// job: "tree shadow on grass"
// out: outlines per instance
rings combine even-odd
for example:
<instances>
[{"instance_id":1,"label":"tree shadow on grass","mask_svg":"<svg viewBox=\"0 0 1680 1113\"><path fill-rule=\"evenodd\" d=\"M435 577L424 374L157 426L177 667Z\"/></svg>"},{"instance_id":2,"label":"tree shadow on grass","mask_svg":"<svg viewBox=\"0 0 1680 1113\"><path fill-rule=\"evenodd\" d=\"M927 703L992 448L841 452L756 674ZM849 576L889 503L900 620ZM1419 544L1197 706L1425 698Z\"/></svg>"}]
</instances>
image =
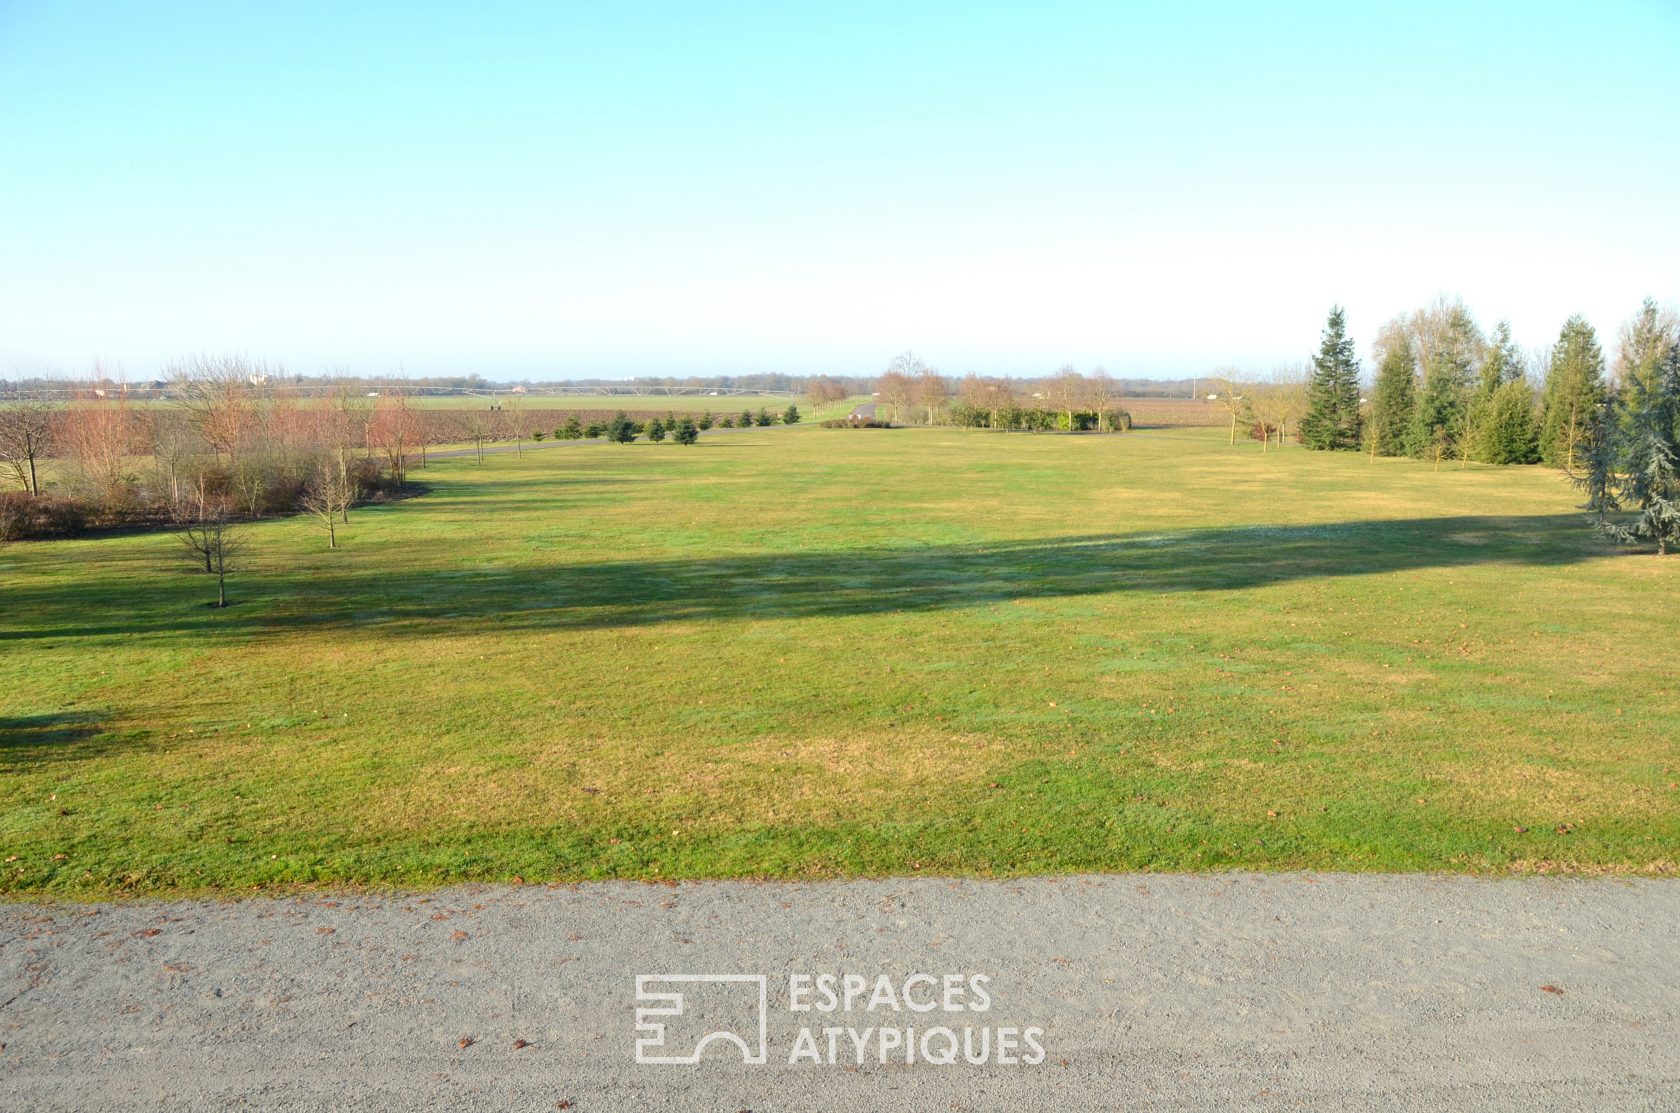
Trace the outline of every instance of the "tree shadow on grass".
<instances>
[{"instance_id":1,"label":"tree shadow on grass","mask_svg":"<svg viewBox=\"0 0 1680 1113\"><path fill-rule=\"evenodd\" d=\"M1558 515L1449 517L1271 527L1257 526L1136 534L1096 534L1016 541L862 548L617 561L528 563L475 569L351 570L248 579L234 587L240 598L262 597L253 605L197 621L173 593L124 593L69 618L70 602L18 590L19 613L66 612L67 622L34 629L11 622L0 628L0 641L183 632L193 636L255 635L268 631L365 628L387 637L500 629L608 628L679 621L793 619L963 608L1020 600L1092 595L1238 591L1294 581L1485 565L1562 566L1613 555L1573 514Z\"/></svg>"},{"instance_id":2,"label":"tree shadow on grass","mask_svg":"<svg viewBox=\"0 0 1680 1113\"><path fill-rule=\"evenodd\" d=\"M84 711L65 711L32 715L0 716L0 770L15 770L49 761L88 756L88 744L100 735L109 715L102 712Z\"/></svg>"}]
</instances>

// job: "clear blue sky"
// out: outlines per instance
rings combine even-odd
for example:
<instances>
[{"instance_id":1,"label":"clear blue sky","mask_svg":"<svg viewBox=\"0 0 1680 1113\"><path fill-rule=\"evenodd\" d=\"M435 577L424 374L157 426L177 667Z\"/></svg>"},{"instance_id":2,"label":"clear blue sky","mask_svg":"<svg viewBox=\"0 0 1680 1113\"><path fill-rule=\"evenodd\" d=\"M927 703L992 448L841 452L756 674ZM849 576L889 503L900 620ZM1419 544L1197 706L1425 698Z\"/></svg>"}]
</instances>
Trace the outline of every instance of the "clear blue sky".
<instances>
[{"instance_id":1,"label":"clear blue sky","mask_svg":"<svg viewBox=\"0 0 1680 1113\"><path fill-rule=\"evenodd\" d=\"M145 379L169 356L232 350L282 361L293 371L477 371L492 377L750 372L871 372L908 346L947 372L1043 373L1066 361L1128 375L1185 375L1228 363L1260 369L1305 355L1331 302L1344 302L1364 353L1381 320L1443 292L1463 295L1485 324L1506 315L1524 345L1548 344L1569 312L1584 311L1607 334L1646 296L1680 299L1680 4L1672 0L1419 4L754 4L706 3L216 4L0 0L0 372L84 371L96 357Z\"/></svg>"}]
</instances>

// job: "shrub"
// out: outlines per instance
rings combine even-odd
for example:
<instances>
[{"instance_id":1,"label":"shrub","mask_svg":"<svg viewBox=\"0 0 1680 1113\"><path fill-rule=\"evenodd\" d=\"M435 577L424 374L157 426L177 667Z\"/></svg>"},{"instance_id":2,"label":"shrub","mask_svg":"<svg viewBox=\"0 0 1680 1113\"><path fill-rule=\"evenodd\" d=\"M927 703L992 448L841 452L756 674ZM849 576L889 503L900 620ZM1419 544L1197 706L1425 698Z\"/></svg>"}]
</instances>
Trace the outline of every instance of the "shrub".
<instances>
[{"instance_id":1,"label":"shrub","mask_svg":"<svg viewBox=\"0 0 1680 1113\"><path fill-rule=\"evenodd\" d=\"M574 414L569 416L565 424L555 431L556 439L574 440L583 438L584 432L578 416Z\"/></svg>"},{"instance_id":2,"label":"shrub","mask_svg":"<svg viewBox=\"0 0 1680 1113\"><path fill-rule=\"evenodd\" d=\"M761 407L754 420L756 425L762 427L767 427L775 423L775 417L765 408Z\"/></svg>"},{"instance_id":3,"label":"shrub","mask_svg":"<svg viewBox=\"0 0 1680 1113\"><path fill-rule=\"evenodd\" d=\"M735 418L726 415L717 423L719 428L735 428Z\"/></svg>"},{"instance_id":4,"label":"shrub","mask_svg":"<svg viewBox=\"0 0 1680 1113\"><path fill-rule=\"evenodd\" d=\"M822 421L819 427L831 429L884 429L893 427L890 422L873 418L861 417L848 417Z\"/></svg>"},{"instance_id":5,"label":"shrub","mask_svg":"<svg viewBox=\"0 0 1680 1113\"><path fill-rule=\"evenodd\" d=\"M782 424L789 425L793 425L799 423L801 419L801 415L796 404L790 404L781 416Z\"/></svg>"},{"instance_id":6,"label":"shrub","mask_svg":"<svg viewBox=\"0 0 1680 1113\"><path fill-rule=\"evenodd\" d=\"M7 529L12 540L38 539L76 536L84 531L95 516L92 507L79 500L49 495L32 496L20 491L0 493L0 528Z\"/></svg>"},{"instance_id":7,"label":"shrub","mask_svg":"<svg viewBox=\"0 0 1680 1113\"><path fill-rule=\"evenodd\" d=\"M737 420L737 427L742 428L751 428L754 424L754 416L750 410L744 410L739 416Z\"/></svg>"},{"instance_id":8,"label":"shrub","mask_svg":"<svg viewBox=\"0 0 1680 1113\"><path fill-rule=\"evenodd\" d=\"M598 422L590 424L585 431L584 436L590 439L595 439L600 438L606 435L607 427L606 423Z\"/></svg>"},{"instance_id":9,"label":"shrub","mask_svg":"<svg viewBox=\"0 0 1680 1113\"><path fill-rule=\"evenodd\" d=\"M708 430L712 428L715 422L712 412L708 409L701 416L696 424L699 430Z\"/></svg>"},{"instance_id":10,"label":"shrub","mask_svg":"<svg viewBox=\"0 0 1680 1113\"><path fill-rule=\"evenodd\" d=\"M547 434L541 430L536 430L531 433L532 440L539 443L545 440Z\"/></svg>"}]
</instances>

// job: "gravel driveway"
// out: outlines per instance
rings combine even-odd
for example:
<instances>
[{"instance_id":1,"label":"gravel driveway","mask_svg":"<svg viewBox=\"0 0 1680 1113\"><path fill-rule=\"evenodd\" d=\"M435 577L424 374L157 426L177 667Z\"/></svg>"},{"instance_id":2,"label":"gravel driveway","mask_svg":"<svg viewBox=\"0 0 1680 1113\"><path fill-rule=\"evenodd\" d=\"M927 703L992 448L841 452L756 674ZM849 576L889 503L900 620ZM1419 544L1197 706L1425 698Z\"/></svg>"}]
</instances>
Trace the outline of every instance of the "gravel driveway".
<instances>
[{"instance_id":1,"label":"gravel driveway","mask_svg":"<svg viewBox=\"0 0 1680 1113\"><path fill-rule=\"evenodd\" d=\"M1680 1108L1680 883L1665 881L1495 880L1426 876L1083 876L1002 882L913 879L862 882L466 887L418 895L344 895L119 905L0 905L0 1109L621 1110L1461 1109L1652 1110ZM647 983L644 1007L675 988L685 1011L637 1018L637 975L765 974L764 1064L743 1062L758 1048L756 980ZM822 1012L817 975L834 976L835 1000L854 973L877 1007ZM936 1028L988 1039L984 1065L931 1063L948 1044ZM741 1046L714 1039L694 1066L637 1063L637 1037L651 1039L643 1057L681 1056L712 1030L738 1033Z\"/></svg>"}]
</instances>

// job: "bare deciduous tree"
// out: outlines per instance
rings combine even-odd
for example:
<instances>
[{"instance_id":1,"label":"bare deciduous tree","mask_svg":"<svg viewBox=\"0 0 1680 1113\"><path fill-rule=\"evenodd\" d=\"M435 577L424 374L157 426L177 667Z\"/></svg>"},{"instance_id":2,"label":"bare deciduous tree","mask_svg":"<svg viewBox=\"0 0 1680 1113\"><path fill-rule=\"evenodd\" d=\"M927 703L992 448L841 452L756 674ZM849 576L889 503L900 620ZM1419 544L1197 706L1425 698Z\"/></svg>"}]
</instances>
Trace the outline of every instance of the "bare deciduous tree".
<instances>
[{"instance_id":1,"label":"bare deciduous tree","mask_svg":"<svg viewBox=\"0 0 1680 1113\"><path fill-rule=\"evenodd\" d=\"M1117 385L1112 377L1103 367L1099 366L1093 370L1088 380L1088 395L1097 415L1097 427L1099 432L1111 431L1112 425L1109 415L1109 406L1117 396Z\"/></svg>"},{"instance_id":2,"label":"bare deciduous tree","mask_svg":"<svg viewBox=\"0 0 1680 1113\"><path fill-rule=\"evenodd\" d=\"M258 423L254 395L256 386L267 383L269 375L266 367L250 365L241 357L224 356L197 358L170 368L172 400L218 457L225 454L231 462L236 460L254 438Z\"/></svg>"},{"instance_id":3,"label":"bare deciduous tree","mask_svg":"<svg viewBox=\"0 0 1680 1113\"><path fill-rule=\"evenodd\" d=\"M1086 392L1085 378L1070 364L1064 364L1046 384L1046 399L1065 414L1070 433L1076 428L1074 414L1084 403Z\"/></svg>"},{"instance_id":4,"label":"bare deciduous tree","mask_svg":"<svg viewBox=\"0 0 1680 1113\"><path fill-rule=\"evenodd\" d=\"M933 369L924 367L915 377L912 384L912 396L915 403L926 408L926 424L932 425L939 409L947 403L949 395L944 379Z\"/></svg>"},{"instance_id":5,"label":"bare deciduous tree","mask_svg":"<svg viewBox=\"0 0 1680 1113\"><path fill-rule=\"evenodd\" d=\"M845 399L848 393L844 385L834 379L826 377L816 377L807 381L805 388L805 395L812 405L813 419L820 417L821 407Z\"/></svg>"},{"instance_id":6,"label":"bare deciduous tree","mask_svg":"<svg viewBox=\"0 0 1680 1113\"><path fill-rule=\"evenodd\" d=\"M405 480L408 454L423 438L420 417L409 404L404 393L398 391L383 395L377 403L370 433L374 445L383 455L392 477L400 485Z\"/></svg>"},{"instance_id":7,"label":"bare deciduous tree","mask_svg":"<svg viewBox=\"0 0 1680 1113\"><path fill-rule=\"evenodd\" d=\"M99 393L87 392L70 403L61 415L57 440L61 453L75 461L83 478L101 493L110 493L123 485L128 475L130 458L135 448L135 426L125 391L117 390L102 398Z\"/></svg>"},{"instance_id":8,"label":"bare deciduous tree","mask_svg":"<svg viewBox=\"0 0 1680 1113\"><path fill-rule=\"evenodd\" d=\"M348 509L355 496L354 487L347 469L341 460L331 457L321 457L301 497L301 507L319 522L326 532L329 548L336 549L336 527L342 517L346 522Z\"/></svg>"},{"instance_id":9,"label":"bare deciduous tree","mask_svg":"<svg viewBox=\"0 0 1680 1113\"><path fill-rule=\"evenodd\" d=\"M488 411L470 410L459 413L454 422L465 440L469 440L474 444L476 451L476 462L480 464L484 463L484 443L490 438L491 432Z\"/></svg>"},{"instance_id":10,"label":"bare deciduous tree","mask_svg":"<svg viewBox=\"0 0 1680 1113\"><path fill-rule=\"evenodd\" d=\"M0 463L25 492L33 496L39 494L38 462L50 451L53 431L53 409L47 401L35 399L22 399L16 402L0 404Z\"/></svg>"},{"instance_id":11,"label":"bare deciduous tree","mask_svg":"<svg viewBox=\"0 0 1680 1113\"><path fill-rule=\"evenodd\" d=\"M244 547L244 538L225 500L215 497L208 492L205 480L201 476L191 493L171 507L175 535L185 548L194 567L217 577L218 593L216 608L227 607L226 580L228 575L236 570Z\"/></svg>"},{"instance_id":12,"label":"bare deciduous tree","mask_svg":"<svg viewBox=\"0 0 1680 1113\"><path fill-rule=\"evenodd\" d=\"M1211 380L1213 391L1220 405L1227 410L1231 418L1229 443L1235 446L1238 422L1249 413L1251 400L1246 385L1238 381L1232 369L1221 369Z\"/></svg>"},{"instance_id":13,"label":"bare deciduous tree","mask_svg":"<svg viewBox=\"0 0 1680 1113\"><path fill-rule=\"evenodd\" d=\"M906 351L893 359L877 383L877 392L882 402L892 406L894 411L893 421L900 421L902 409L913 402L915 377L927 369L925 364L910 351Z\"/></svg>"},{"instance_id":14,"label":"bare deciduous tree","mask_svg":"<svg viewBox=\"0 0 1680 1113\"><path fill-rule=\"evenodd\" d=\"M1296 364L1281 366L1273 370L1270 384L1275 398L1276 416L1278 424L1278 445L1283 446L1292 423L1296 423L1307 408L1308 394L1308 375L1305 367Z\"/></svg>"}]
</instances>

